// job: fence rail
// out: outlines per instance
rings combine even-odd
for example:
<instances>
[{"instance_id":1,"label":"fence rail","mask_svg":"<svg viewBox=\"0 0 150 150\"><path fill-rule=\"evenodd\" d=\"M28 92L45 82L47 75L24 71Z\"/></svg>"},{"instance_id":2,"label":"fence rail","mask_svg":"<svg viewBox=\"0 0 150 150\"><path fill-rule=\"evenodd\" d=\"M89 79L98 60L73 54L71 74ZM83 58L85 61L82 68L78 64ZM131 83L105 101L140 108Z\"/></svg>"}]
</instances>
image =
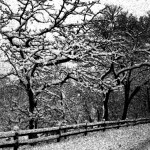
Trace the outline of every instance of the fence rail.
<instances>
[{"instance_id":1,"label":"fence rail","mask_svg":"<svg viewBox=\"0 0 150 150\"><path fill-rule=\"evenodd\" d=\"M34 144L47 141L53 140L59 142L63 136L65 139L66 137L75 135L82 134L87 135L88 132L93 132L103 130L101 131L105 131L107 129L117 128L134 125L141 124L150 123L150 119L148 118L140 118L142 119L127 120L109 121L105 121L93 123L84 123L80 124L63 126L48 128L39 129L27 130L23 130L4 132L0 132L0 148L10 147L14 147L14 150L16 150L20 147L19 146ZM22 141L21 137L25 136L29 136L31 134L37 134L39 137L32 139L23 139ZM9 138L12 139L9 141L5 140ZM41 136L40 134L46 135L47 133L47 136Z\"/></svg>"}]
</instances>

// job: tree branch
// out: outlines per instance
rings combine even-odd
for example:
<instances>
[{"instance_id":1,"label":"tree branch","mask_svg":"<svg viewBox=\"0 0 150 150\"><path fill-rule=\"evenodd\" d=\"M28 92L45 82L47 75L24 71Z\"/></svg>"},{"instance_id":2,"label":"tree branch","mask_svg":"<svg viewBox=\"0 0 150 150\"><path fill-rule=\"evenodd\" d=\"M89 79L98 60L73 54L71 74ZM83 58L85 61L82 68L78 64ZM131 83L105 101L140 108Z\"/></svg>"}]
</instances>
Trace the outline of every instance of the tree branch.
<instances>
[{"instance_id":1,"label":"tree branch","mask_svg":"<svg viewBox=\"0 0 150 150\"><path fill-rule=\"evenodd\" d=\"M144 66L150 67L150 63L149 62L146 62L138 64L122 69L116 73L117 76L121 75L120 74L125 72L128 71L135 69L140 68Z\"/></svg>"}]
</instances>

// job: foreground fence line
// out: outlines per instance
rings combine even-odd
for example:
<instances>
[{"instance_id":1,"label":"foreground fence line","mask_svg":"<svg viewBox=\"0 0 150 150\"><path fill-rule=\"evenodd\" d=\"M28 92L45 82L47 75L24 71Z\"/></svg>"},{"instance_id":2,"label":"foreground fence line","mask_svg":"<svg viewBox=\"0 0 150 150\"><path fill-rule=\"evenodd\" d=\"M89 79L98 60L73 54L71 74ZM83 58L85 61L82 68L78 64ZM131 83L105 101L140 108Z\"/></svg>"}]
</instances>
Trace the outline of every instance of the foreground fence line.
<instances>
[{"instance_id":1,"label":"foreground fence line","mask_svg":"<svg viewBox=\"0 0 150 150\"><path fill-rule=\"evenodd\" d=\"M141 124L150 123L150 119L148 118L142 118L138 119L128 120L108 121L104 121L93 123L84 123L72 125L63 126L48 128L39 129L27 130L23 130L4 132L0 132L0 148L11 147L12 147L16 150L20 147L19 146L35 144L37 143L49 141L54 141L58 142L62 139L60 138L67 138L68 136L79 135L77 134L82 134L87 135L89 131L90 132L100 131L100 130L104 131L107 129L117 128L118 129L121 127L129 126L134 125ZM32 139L21 139L21 137L28 136L31 134L37 134L39 137ZM9 141L7 141L8 138L12 139ZM45 135L43 138L41 135L41 134Z\"/></svg>"}]
</instances>

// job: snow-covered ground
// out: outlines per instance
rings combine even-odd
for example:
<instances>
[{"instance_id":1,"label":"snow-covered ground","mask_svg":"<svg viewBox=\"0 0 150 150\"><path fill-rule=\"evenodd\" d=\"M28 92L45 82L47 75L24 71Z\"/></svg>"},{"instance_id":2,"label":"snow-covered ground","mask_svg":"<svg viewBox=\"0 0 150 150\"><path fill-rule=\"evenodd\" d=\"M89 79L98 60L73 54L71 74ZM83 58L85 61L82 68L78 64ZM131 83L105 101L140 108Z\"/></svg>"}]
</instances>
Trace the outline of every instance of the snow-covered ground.
<instances>
[{"instance_id":1,"label":"snow-covered ground","mask_svg":"<svg viewBox=\"0 0 150 150\"><path fill-rule=\"evenodd\" d=\"M38 147L27 147L28 150L149 150L148 147L149 146L150 146L149 142L150 138L150 124L144 124L146 125L141 125L126 127L118 129L116 129L106 130L105 132L101 131L100 131L96 133L89 133L88 136L77 137L71 138L70 140L59 142L61 143L55 143L47 145L42 145ZM146 146L147 144L147 148Z\"/></svg>"}]
</instances>

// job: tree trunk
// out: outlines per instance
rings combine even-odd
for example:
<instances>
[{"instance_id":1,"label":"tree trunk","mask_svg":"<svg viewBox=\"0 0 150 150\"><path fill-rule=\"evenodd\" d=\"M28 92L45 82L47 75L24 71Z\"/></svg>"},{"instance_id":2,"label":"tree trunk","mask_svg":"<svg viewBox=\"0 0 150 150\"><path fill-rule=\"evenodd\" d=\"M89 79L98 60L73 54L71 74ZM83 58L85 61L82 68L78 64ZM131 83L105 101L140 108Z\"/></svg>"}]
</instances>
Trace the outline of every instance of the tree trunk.
<instances>
[{"instance_id":1,"label":"tree trunk","mask_svg":"<svg viewBox=\"0 0 150 150\"><path fill-rule=\"evenodd\" d=\"M37 105L37 102L35 102L34 97L34 95L31 89L28 89L29 104L29 111L31 115L33 115L35 109ZM37 120L32 116L31 119L29 121L29 129L33 129L37 128ZM37 138L37 134L30 134L29 137L29 139Z\"/></svg>"},{"instance_id":2,"label":"tree trunk","mask_svg":"<svg viewBox=\"0 0 150 150\"><path fill-rule=\"evenodd\" d=\"M147 86L147 98L148 110L149 114L150 112L150 99L149 92L149 88Z\"/></svg>"},{"instance_id":3,"label":"tree trunk","mask_svg":"<svg viewBox=\"0 0 150 150\"><path fill-rule=\"evenodd\" d=\"M88 120L91 124L93 121L91 117L89 113L88 118Z\"/></svg>"},{"instance_id":4,"label":"tree trunk","mask_svg":"<svg viewBox=\"0 0 150 150\"><path fill-rule=\"evenodd\" d=\"M101 119L101 113L100 109L98 109L96 110L97 116L97 121L99 122Z\"/></svg>"},{"instance_id":5,"label":"tree trunk","mask_svg":"<svg viewBox=\"0 0 150 150\"><path fill-rule=\"evenodd\" d=\"M125 96L124 107L122 116L122 120L125 120L127 116L129 105L131 102L131 101L134 97L139 91L141 87L139 86L136 87L130 95L130 88L131 82L130 84L129 78L125 83L124 85L125 89Z\"/></svg>"},{"instance_id":6,"label":"tree trunk","mask_svg":"<svg viewBox=\"0 0 150 150\"><path fill-rule=\"evenodd\" d=\"M104 96L103 105L103 112L102 119L106 121L108 121L108 104L109 96L111 92L110 88L105 94Z\"/></svg>"},{"instance_id":7,"label":"tree trunk","mask_svg":"<svg viewBox=\"0 0 150 150\"><path fill-rule=\"evenodd\" d=\"M129 105L129 95L130 89L130 85L129 81L126 81L124 85L124 91L125 89L124 93L125 91L125 96L124 107L122 116L122 120L125 120L127 116L128 109Z\"/></svg>"},{"instance_id":8,"label":"tree trunk","mask_svg":"<svg viewBox=\"0 0 150 150\"><path fill-rule=\"evenodd\" d=\"M129 104L127 101L125 101L124 106L122 117L122 120L125 120L126 119L128 110Z\"/></svg>"}]
</instances>

